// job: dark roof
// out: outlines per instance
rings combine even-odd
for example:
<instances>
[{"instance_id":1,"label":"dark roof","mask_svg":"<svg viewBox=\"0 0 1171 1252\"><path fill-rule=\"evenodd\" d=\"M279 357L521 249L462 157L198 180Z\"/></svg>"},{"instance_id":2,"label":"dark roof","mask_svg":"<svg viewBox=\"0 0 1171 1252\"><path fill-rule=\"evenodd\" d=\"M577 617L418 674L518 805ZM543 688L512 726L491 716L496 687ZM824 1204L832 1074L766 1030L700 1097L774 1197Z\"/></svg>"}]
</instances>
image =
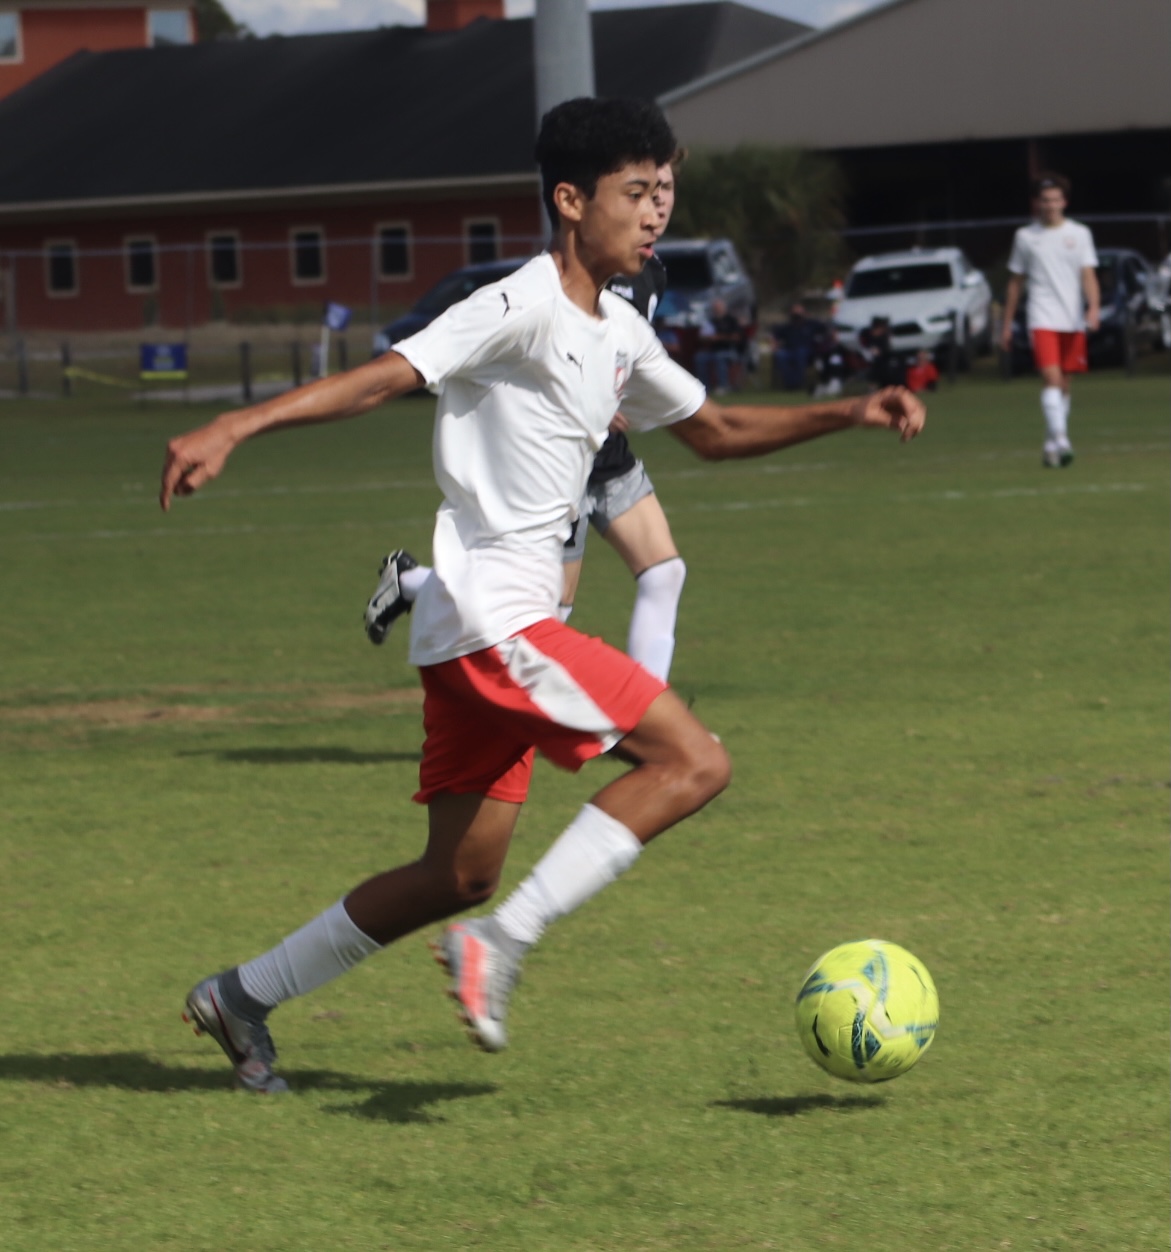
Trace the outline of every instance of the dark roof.
<instances>
[{"instance_id":1,"label":"dark roof","mask_svg":"<svg viewBox=\"0 0 1171 1252\"><path fill-rule=\"evenodd\" d=\"M0 206L204 195L531 175L535 115L531 20L480 20L454 33L402 26L359 32L77 54L0 102ZM720 2L602 11L591 14L598 95L654 97L775 43L798 37L810 28L736 4Z\"/></svg>"}]
</instances>

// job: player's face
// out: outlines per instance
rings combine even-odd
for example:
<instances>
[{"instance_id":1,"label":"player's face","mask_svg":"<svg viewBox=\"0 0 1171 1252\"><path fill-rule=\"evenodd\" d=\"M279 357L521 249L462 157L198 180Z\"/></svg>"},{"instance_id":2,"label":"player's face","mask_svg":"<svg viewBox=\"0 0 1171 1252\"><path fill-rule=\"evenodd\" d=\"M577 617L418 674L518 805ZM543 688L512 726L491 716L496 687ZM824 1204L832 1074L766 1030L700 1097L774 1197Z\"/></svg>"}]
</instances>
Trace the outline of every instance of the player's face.
<instances>
[{"instance_id":1,"label":"player's face","mask_svg":"<svg viewBox=\"0 0 1171 1252\"><path fill-rule=\"evenodd\" d=\"M654 164L648 161L629 165L618 171L599 178L594 197L581 201L578 231L583 257L591 267L607 274L638 274L651 254L657 234L659 217L654 197L657 180Z\"/></svg>"},{"instance_id":2,"label":"player's face","mask_svg":"<svg viewBox=\"0 0 1171 1252\"><path fill-rule=\"evenodd\" d=\"M1059 187L1044 188L1034 201L1036 215L1045 225L1059 225L1063 219L1067 203L1065 195Z\"/></svg>"},{"instance_id":3,"label":"player's face","mask_svg":"<svg viewBox=\"0 0 1171 1252\"><path fill-rule=\"evenodd\" d=\"M671 164L666 164L656 170L657 184L654 194L654 200L658 222L656 230L656 238L661 237L665 232L672 213L675 201L675 175Z\"/></svg>"}]
</instances>

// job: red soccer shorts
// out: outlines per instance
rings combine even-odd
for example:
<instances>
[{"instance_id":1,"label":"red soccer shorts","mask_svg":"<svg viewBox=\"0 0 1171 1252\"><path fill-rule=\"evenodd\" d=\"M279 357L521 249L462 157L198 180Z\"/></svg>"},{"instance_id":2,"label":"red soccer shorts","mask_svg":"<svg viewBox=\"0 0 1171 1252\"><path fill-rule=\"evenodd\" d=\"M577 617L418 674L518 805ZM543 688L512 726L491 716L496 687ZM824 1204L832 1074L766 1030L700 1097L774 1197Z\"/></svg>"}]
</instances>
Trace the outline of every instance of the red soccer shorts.
<instances>
[{"instance_id":1,"label":"red soccer shorts","mask_svg":"<svg viewBox=\"0 0 1171 1252\"><path fill-rule=\"evenodd\" d=\"M1034 360L1038 370L1059 366L1064 374L1086 372L1088 368L1085 332L1080 331L1070 332L1041 329L1031 331Z\"/></svg>"},{"instance_id":2,"label":"red soccer shorts","mask_svg":"<svg viewBox=\"0 0 1171 1252\"><path fill-rule=\"evenodd\" d=\"M634 728L666 685L625 654L554 619L544 619L491 648L420 669L424 690L424 743L417 802L426 804L439 793L477 793L518 804L526 799L535 749L559 766L572 771L608 749Z\"/></svg>"}]
</instances>

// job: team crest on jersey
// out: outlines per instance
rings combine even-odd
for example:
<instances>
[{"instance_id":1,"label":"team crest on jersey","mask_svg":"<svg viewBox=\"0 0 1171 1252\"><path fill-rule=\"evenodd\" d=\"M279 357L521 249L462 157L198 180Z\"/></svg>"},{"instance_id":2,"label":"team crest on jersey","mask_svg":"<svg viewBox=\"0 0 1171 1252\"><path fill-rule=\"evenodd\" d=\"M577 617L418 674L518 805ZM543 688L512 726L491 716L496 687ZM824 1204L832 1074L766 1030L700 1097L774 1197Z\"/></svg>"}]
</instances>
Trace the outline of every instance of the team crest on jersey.
<instances>
[{"instance_id":1,"label":"team crest on jersey","mask_svg":"<svg viewBox=\"0 0 1171 1252\"><path fill-rule=\"evenodd\" d=\"M629 361L625 352L618 352L615 358L615 372L614 389L616 396L622 396L629 373Z\"/></svg>"}]
</instances>

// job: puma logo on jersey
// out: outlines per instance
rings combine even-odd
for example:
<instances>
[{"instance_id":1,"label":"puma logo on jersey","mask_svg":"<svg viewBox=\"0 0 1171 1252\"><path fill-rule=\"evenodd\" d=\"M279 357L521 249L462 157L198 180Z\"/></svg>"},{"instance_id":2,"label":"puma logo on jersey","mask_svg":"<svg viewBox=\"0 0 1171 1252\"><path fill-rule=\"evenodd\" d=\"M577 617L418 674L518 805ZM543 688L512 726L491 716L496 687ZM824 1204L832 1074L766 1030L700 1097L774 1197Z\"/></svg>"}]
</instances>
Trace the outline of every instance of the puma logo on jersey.
<instances>
[{"instance_id":1,"label":"puma logo on jersey","mask_svg":"<svg viewBox=\"0 0 1171 1252\"><path fill-rule=\"evenodd\" d=\"M566 359L573 364L579 369L579 373L583 373L583 360L576 357L571 353L567 351L566 354Z\"/></svg>"},{"instance_id":2,"label":"puma logo on jersey","mask_svg":"<svg viewBox=\"0 0 1171 1252\"><path fill-rule=\"evenodd\" d=\"M500 292L501 297L504 305L502 316L507 316L512 310L510 303L508 294L505 292Z\"/></svg>"}]
</instances>

